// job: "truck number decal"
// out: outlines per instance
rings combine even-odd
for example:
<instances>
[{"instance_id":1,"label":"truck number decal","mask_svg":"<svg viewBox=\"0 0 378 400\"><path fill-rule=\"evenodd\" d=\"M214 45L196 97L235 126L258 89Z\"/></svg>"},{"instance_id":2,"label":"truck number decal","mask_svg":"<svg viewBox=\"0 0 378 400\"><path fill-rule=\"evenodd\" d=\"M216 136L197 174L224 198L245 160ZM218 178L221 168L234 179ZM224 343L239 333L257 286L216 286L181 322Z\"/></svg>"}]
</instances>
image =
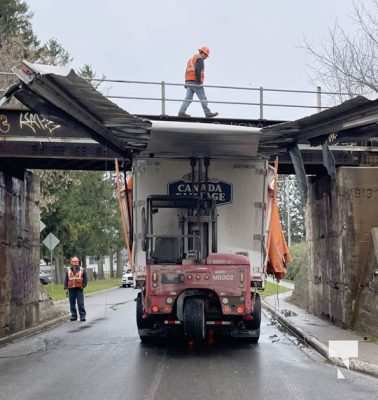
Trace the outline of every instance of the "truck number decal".
<instances>
[{"instance_id":1,"label":"truck number decal","mask_svg":"<svg viewBox=\"0 0 378 400\"><path fill-rule=\"evenodd\" d=\"M234 275L232 274L214 274L213 276L213 280L224 281L229 281L234 280Z\"/></svg>"}]
</instances>

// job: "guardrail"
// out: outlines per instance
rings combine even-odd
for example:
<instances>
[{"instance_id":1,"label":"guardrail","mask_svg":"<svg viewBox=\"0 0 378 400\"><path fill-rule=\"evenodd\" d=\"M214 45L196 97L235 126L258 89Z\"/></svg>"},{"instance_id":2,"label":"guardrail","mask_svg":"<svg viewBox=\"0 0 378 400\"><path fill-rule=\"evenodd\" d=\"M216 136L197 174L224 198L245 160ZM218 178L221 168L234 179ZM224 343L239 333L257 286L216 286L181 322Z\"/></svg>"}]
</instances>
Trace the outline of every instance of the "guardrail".
<instances>
[{"instance_id":1,"label":"guardrail","mask_svg":"<svg viewBox=\"0 0 378 400\"><path fill-rule=\"evenodd\" d=\"M355 94L340 92L322 91L321 87L317 85L316 90L283 89L259 87L239 86L215 85L205 84L204 88L232 90L237 90L245 92L253 92L258 93L258 101L253 102L245 101L232 101L207 99L208 103L213 104L252 106L258 107L259 111L259 118L264 119L265 107L274 108L285 108L310 109L320 111L330 108L322 104L323 96L354 96ZM106 95L106 98L118 100L128 100L149 101L160 102L160 115L166 115L166 109L167 103L174 102L183 102L183 98L167 97L167 88L172 87L184 87L186 83L180 83L161 81L117 80L119 79L96 79L90 80L99 84L108 83L139 86L137 85L160 87L160 97L141 96ZM267 93L306 94L315 95L315 100L314 104L270 103L264 101L265 97ZM0 72L0 76L7 76L12 77L16 74L5 72ZM191 100L195 103L200 103L200 100ZM5 91L4 87L0 93Z\"/></svg>"}]
</instances>

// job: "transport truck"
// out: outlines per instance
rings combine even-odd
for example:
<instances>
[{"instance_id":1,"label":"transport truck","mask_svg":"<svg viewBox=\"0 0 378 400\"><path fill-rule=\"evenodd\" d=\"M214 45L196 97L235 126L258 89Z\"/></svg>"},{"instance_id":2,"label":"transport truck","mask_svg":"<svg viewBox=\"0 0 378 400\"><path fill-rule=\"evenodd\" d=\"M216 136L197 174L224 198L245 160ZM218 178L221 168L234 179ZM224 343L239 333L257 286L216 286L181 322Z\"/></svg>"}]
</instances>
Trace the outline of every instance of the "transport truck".
<instances>
[{"instance_id":1,"label":"transport truck","mask_svg":"<svg viewBox=\"0 0 378 400\"><path fill-rule=\"evenodd\" d=\"M264 140L265 151L260 152L261 128L247 126L222 125L221 121L207 121L193 122L178 120L149 120L132 116L108 100L72 71L64 71L55 67L24 63L16 71L20 81L8 89L1 101L6 101L14 95L32 110L58 122L68 120L88 135L117 153L122 160L124 177L130 176L128 182L122 184L116 161L118 195L125 242L129 256L129 262L140 288L137 298L136 317L140 339L145 342L177 333L199 343L208 336L217 333L257 342L260 334L261 308L259 289L263 289L266 274L271 273L280 279L285 273L285 265L289 258L281 228L275 195L276 167L272 168L264 157L268 157L277 150L276 144Z\"/></svg>"},{"instance_id":2,"label":"transport truck","mask_svg":"<svg viewBox=\"0 0 378 400\"><path fill-rule=\"evenodd\" d=\"M274 192L275 170L263 159L198 158L190 157L177 159L167 158L152 158L140 156L133 160L132 174L128 180L125 207L129 216L129 246L135 277L140 289L136 301L136 317L139 335L142 342L152 342L160 338L178 334L196 342L202 342L210 335L225 335L254 343L258 342L260 334L261 306L259 291L264 287L267 272L281 272L272 270L269 253L275 200Z\"/></svg>"}]
</instances>

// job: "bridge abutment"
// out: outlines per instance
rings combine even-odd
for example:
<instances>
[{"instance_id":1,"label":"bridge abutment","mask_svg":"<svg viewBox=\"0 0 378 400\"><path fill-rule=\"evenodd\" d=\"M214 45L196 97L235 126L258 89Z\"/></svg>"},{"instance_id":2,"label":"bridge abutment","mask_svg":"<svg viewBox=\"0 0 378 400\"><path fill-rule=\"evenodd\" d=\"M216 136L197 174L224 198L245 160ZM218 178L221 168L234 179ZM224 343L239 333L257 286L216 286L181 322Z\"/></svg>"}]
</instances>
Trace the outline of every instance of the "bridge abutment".
<instances>
[{"instance_id":1,"label":"bridge abutment","mask_svg":"<svg viewBox=\"0 0 378 400\"><path fill-rule=\"evenodd\" d=\"M302 284L305 285L298 291L302 294L301 303L307 305L308 310L315 315L326 317L338 325L348 328L361 329L374 335L378 335L378 298L377 253L374 247L374 228L378 226L378 168L370 167L343 167L338 169L335 182L327 176L311 178L309 186L309 196L306 213L307 237L309 248L309 266Z\"/></svg>"},{"instance_id":2,"label":"bridge abutment","mask_svg":"<svg viewBox=\"0 0 378 400\"><path fill-rule=\"evenodd\" d=\"M5 172L0 172L0 337L32 326L40 320L39 313L40 284L39 279L40 240L39 225L40 218L39 209L39 178L26 170L22 176L15 177Z\"/></svg>"}]
</instances>

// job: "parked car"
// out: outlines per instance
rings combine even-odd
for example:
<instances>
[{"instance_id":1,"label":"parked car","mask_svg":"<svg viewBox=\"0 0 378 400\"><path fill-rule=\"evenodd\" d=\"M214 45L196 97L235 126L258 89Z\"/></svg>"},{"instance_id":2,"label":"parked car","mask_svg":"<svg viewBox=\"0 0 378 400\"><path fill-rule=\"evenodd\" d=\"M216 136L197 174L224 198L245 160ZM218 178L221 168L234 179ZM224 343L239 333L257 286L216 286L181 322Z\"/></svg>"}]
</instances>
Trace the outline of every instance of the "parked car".
<instances>
[{"instance_id":1,"label":"parked car","mask_svg":"<svg viewBox=\"0 0 378 400\"><path fill-rule=\"evenodd\" d=\"M40 283L47 285L47 284L52 282L53 281L52 274L53 270L52 266L49 266L44 264L40 264L40 270L39 275Z\"/></svg>"},{"instance_id":2,"label":"parked car","mask_svg":"<svg viewBox=\"0 0 378 400\"><path fill-rule=\"evenodd\" d=\"M135 284L134 277L131 270L127 270L127 271L123 273L121 283L121 287L125 287L123 288L130 287L135 287Z\"/></svg>"},{"instance_id":3,"label":"parked car","mask_svg":"<svg viewBox=\"0 0 378 400\"><path fill-rule=\"evenodd\" d=\"M46 285L52 282L52 278L51 277L48 273L41 271L40 271L39 275L40 283L43 283L41 284Z\"/></svg>"}]
</instances>

